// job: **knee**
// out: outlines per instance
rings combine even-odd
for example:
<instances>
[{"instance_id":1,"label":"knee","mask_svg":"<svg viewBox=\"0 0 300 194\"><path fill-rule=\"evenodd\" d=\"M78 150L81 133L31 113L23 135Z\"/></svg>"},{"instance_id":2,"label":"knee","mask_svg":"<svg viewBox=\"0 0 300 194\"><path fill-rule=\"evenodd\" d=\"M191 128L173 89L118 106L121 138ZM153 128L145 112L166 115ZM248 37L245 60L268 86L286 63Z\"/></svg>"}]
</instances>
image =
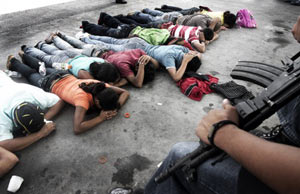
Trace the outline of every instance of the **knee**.
<instances>
[{"instance_id":1,"label":"knee","mask_svg":"<svg viewBox=\"0 0 300 194\"><path fill-rule=\"evenodd\" d=\"M194 143L190 142L180 142L173 145L173 146L170 152L170 155L173 161L175 161L182 157L183 157L187 154L191 152L196 148Z\"/></svg>"},{"instance_id":2,"label":"knee","mask_svg":"<svg viewBox=\"0 0 300 194\"><path fill-rule=\"evenodd\" d=\"M6 161L12 165L14 166L15 164L19 162L19 158L14 154L12 153L8 153L6 157Z\"/></svg>"}]
</instances>

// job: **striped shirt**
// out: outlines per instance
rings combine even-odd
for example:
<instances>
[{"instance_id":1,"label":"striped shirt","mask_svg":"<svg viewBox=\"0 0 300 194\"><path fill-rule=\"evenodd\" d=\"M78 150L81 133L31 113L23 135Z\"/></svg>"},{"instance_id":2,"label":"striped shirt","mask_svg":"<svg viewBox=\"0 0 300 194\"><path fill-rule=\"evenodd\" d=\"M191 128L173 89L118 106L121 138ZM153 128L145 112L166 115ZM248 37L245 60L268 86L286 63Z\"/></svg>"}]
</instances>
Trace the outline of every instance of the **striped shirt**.
<instances>
[{"instance_id":1,"label":"striped shirt","mask_svg":"<svg viewBox=\"0 0 300 194\"><path fill-rule=\"evenodd\" d=\"M182 38L191 43L195 41L199 41L199 31L203 30L202 29L200 26L196 27L191 26L177 25L172 25L168 27L168 29L170 32L171 36L178 38Z\"/></svg>"}]
</instances>

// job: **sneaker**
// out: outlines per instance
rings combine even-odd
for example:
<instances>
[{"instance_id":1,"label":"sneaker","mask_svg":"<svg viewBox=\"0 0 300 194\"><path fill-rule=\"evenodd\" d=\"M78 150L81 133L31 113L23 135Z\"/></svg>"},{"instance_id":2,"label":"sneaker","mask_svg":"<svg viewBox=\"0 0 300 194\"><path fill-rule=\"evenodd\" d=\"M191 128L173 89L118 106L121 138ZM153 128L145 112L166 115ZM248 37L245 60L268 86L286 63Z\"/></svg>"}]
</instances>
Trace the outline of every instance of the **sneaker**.
<instances>
[{"instance_id":1,"label":"sneaker","mask_svg":"<svg viewBox=\"0 0 300 194\"><path fill-rule=\"evenodd\" d=\"M11 60L15 57L13 55L9 55L7 60L6 67L9 71L11 68Z\"/></svg>"},{"instance_id":2,"label":"sneaker","mask_svg":"<svg viewBox=\"0 0 300 194\"><path fill-rule=\"evenodd\" d=\"M75 37L80 40L81 39L85 37L89 37L89 34L87 33L85 33L81 31L77 32L79 33L76 33Z\"/></svg>"},{"instance_id":3,"label":"sneaker","mask_svg":"<svg viewBox=\"0 0 300 194\"><path fill-rule=\"evenodd\" d=\"M52 43L52 41L54 37L55 35L56 37L56 33L50 33L50 34L45 40L46 43L48 44Z\"/></svg>"},{"instance_id":4,"label":"sneaker","mask_svg":"<svg viewBox=\"0 0 300 194\"><path fill-rule=\"evenodd\" d=\"M19 72L7 70L4 70L4 71L7 75L8 76L14 78L21 78L22 76Z\"/></svg>"},{"instance_id":5,"label":"sneaker","mask_svg":"<svg viewBox=\"0 0 300 194\"><path fill-rule=\"evenodd\" d=\"M56 35L61 38L63 37L63 34L61 32L57 32Z\"/></svg>"},{"instance_id":6,"label":"sneaker","mask_svg":"<svg viewBox=\"0 0 300 194\"><path fill-rule=\"evenodd\" d=\"M39 62L40 67L39 68L39 72L42 76L46 76L46 70L45 63L43 62Z\"/></svg>"},{"instance_id":7,"label":"sneaker","mask_svg":"<svg viewBox=\"0 0 300 194\"><path fill-rule=\"evenodd\" d=\"M133 190L130 188L122 188L118 187L113 189L108 193L111 194L132 194Z\"/></svg>"},{"instance_id":8,"label":"sneaker","mask_svg":"<svg viewBox=\"0 0 300 194\"><path fill-rule=\"evenodd\" d=\"M24 52L27 47L27 45L22 45L21 48L22 52L23 50Z\"/></svg>"}]
</instances>

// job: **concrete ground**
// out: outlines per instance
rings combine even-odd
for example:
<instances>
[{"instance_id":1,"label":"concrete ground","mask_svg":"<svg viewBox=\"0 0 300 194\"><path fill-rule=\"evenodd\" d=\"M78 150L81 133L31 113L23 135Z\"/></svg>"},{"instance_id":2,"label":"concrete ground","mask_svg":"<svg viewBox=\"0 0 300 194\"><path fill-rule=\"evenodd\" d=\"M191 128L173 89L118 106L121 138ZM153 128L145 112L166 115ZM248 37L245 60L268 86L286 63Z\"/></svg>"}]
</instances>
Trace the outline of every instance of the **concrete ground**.
<instances>
[{"instance_id":1,"label":"concrete ground","mask_svg":"<svg viewBox=\"0 0 300 194\"><path fill-rule=\"evenodd\" d=\"M131 93L130 99L115 118L105 122L84 134L76 136L72 131L73 107L67 106L55 120L57 124L57 129L55 133L22 151L17 153L21 162L9 173L0 180L0 194L5 193L11 176L18 175L25 179L19 193L26 194L59 194L104 194L111 188L117 186L123 186L144 187L157 165L167 154L174 143L182 141L198 141L194 132L198 122L208 111L214 108L219 108L222 100L220 96L213 94L206 95L200 102L192 100L184 96L176 85L165 72L159 72L153 82L138 90L130 86L126 87ZM252 11L258 25L258 29L234 29L222 32L219 39L210 45L203 58L199 72L211 74L219 78L221 83L231 80L229 75L238 60L251 60L265 62L271 64L280 64L280 59L287 55L291 55L299 51L299 45L294 41L290 31L300 12L300 7L293 6L280 0L242 0L238 1L232 0L221 1L215 0L206 1L202 0L195 1L189 0L184 1L174 0L171 4L184 8L202 5L208 6L213 10L229 10L235 13L240 9L247 8ZM112 1L104 0L100 1L84 0L78 0L62 4L8 14L0 15L0 53L1 69L5 69L6 58L10 54L17 55L22 44L33 45L39 41L45 39L50 32L61 31L73 36L78 30L82 20L96 22L100 11L104 11L113 15L124 14L144 8L154 8L164 4L170 4L169 0L154 1L129 0L127 5L117 5ZM255 94L262 89L254 84L236 81L244 85ZM270 127L278 123L277 117L274 116L262 125ZM107 156L107 161L104 165L99 163L99 158ZM123 118L126 112L131 114L131 118Z\"/></svg>"}]
</instances>

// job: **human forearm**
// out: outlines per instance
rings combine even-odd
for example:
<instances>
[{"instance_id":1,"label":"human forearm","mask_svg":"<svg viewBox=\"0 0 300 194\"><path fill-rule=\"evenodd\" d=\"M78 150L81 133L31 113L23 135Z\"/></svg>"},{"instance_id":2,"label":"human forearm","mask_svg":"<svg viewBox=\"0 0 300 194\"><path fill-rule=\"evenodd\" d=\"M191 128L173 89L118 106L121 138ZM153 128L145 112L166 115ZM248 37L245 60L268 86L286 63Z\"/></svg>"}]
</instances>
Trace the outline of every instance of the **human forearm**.
<instances>
[{"instance_id":1,"label":"human forearm","mask_svg":"<svg viewBox=\"0 0 300 194\"><path fill-rule=\"evenodd\" d=\"M123 106L128 99L129 97L129 92L126 90L120 94L119 99L118 101L121 107Z\"/></svg>"},{"instance_id":2,"label":"human forearm","mask_svg":"<svg viewBox=\"0 0 300 194\"><path fill-rule=\"evenodd\" d=\"M105 122L105 118L100 116L100 115L90 120L84 121L80 123L79 127L74 127L74 133L76 134L80 134L90 129L103 122L104 120Z\"/></svg>"},{"instance_id":3,"label":"human forearm","mask_svg":"<svg viewBox=\"0 0 300 194\"><path fill-rule=\"evenodd\" d=\"M140 64L138 68L138 70L136 76L134 78L133 82L132 82L135 87L141 88L143 84L144 76L144 70L145 66L141 64Z\"/></svg>"},{"instance_id":4,"label":"human forearm","mask_svg":"<svg viewBox=\"0 0 300 194\"><path fill-rule=\"evenodd\" d=\"M35 142L43 138L43 135L41 133L37 132L29 135L25 137L21 137L13 139L1 141L0 144L0 146L9 151L13 152L21 150L29 146Z\"/></svg>"},{"instance_id":5,"label":"human forearm","mask_svg":"<svg viewBox=\"0 0 300 194\"><path fill-rule=\"evenodd\" d=\"M44 117L46 118L44 119L50 120L61 111L64 106L64 104L65 104L63 100L60 99L55 105L48 110Z\"/></svg>"},{"instance_id":6,"label":"human forearm","mask_svg":"<svg viewBox=\"0 0 300 194\"><path fill-rule=\"evenodd\" d=\"M214 141L217 146L222 149L263 182L279 193L298 193L300 189L300 166L294 164L298 164L300 160L300 149L298 148L281 144L270 142L254 136L231 125L228 125L218 131L215 137Z\"/></svg>"},{"instance_id":7,"label":"human forearm","mask_svg":"<svg viewBox=\"0 0 300 194\"><path fill-rule=\"evenodd\" d=\"M113 86L120 87L121 87L127 84L129 82L124 78L122 78L119 82L113 85Z\"/></svg>"}]
</instances>

